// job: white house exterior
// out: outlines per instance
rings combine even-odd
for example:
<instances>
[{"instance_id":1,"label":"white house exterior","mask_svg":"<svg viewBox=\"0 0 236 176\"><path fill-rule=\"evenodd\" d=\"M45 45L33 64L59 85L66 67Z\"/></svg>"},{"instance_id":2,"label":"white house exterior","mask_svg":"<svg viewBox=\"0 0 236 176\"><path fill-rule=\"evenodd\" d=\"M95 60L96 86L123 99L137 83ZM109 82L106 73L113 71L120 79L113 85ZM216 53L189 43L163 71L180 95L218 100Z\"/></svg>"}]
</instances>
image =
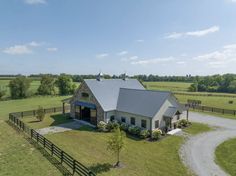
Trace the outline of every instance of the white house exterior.
<instances>
[{"instance_id":1,"label":"white house exterior","mask_svg":"<svg viewBox=\"0 0 236 176\"><path fill-rule=\"evenodd\" d=\"M182 115L183 108L178 102L174 95L170 92L164 91L156 91L146 90L138 80L134 79L89 79L83 81L70 101L71 109L70 113L71 117L81 120L85 120L94 125L96 125L101 121L109 122L111 120L115 120L132 125L138 126L145 129L152 130L158 128L165 128L163 127L173 128L173 125L178 119L183 118Z\"/></svg>"}]
</instances>

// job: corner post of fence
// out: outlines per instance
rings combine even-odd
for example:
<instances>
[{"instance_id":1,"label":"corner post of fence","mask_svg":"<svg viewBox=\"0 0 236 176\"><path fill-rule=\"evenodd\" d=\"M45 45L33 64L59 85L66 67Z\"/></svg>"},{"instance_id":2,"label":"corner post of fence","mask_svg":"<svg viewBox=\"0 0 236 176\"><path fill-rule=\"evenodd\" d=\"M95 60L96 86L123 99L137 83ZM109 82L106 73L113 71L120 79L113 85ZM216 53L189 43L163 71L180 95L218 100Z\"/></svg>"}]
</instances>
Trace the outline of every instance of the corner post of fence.
<instances>
[{"instance_id":1,"label":"corner post of fence","mask_svg":"<svg viewBox=\"0 0 236 176\"><path fill-rule=\"evenodd\" d=\"M54 151L54 144L51 144L51 154L53 157Z\"/></svg>"},{"instance_id":2,"label":"corner post of fence","mask_svg":"<svg viewBox=\"0 0 236 176\"><path fill-rule=\"evenodd\" d=\"M94 173L91 171L89 171L89 176L94 176Z\"/></svg>"},{"instance_id":3,"label":"corner post of fence","mask_svg":"<svg viewBox=\"0 0 236 176\"><path fill-rule=\"evenodd\" d=\"M61 152L61 165L63 162L64 156L64 152L62 150Z\"/></svg>"},{"instance_id":4,"label":"corner post of fence","mask_svg":"<svg viewBox=\"0 0 236 176\"><path fill-rule=\"evenodd\" d=\"M73 174L72 175L76 174L75 173L76 165L76 160L73 160Z\"/></svg>"}]
</instances>

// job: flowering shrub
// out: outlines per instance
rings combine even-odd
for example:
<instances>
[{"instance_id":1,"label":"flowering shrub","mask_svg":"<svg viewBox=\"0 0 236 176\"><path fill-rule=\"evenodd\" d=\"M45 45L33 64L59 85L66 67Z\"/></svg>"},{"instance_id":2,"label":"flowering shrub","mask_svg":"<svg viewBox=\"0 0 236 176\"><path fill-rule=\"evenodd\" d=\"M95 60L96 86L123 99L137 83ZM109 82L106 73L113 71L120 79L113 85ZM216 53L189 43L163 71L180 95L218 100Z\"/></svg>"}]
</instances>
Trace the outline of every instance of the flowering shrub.
<instances>
[{"instance_id":1,"label":"flowering shrub","mask_svg":"<svg viewBox=\"0 0 236 176\"><path fill-rule=\"evenodd\" d=\"M179 128L186 127L190 124L186 119L182 119L177 122L177 127Z\"/></svg>"},{"instance_id":2,"label":"flowering shrub","mask_svg":"<svg viewBox=\"0 0 236 176\"><path fill-rule=\"evenodd\" d=\"M159 129L156 129L152 131L152 139L157 140L159 139L162 133L163 132Z\"/></svg>"},{"instance_id":3,"label":"flowering shrub","mask_svg":"<svg viewBox=\"0 0 236 176\"><path fill-rule=\"evenodd\" d=\"M120 126L118 122L116 121L109 121L107 124L107 130L110 131L111 131L119 127Z\"/></svg>"},{"instance_id":4,"label":"flowering shrub","mask_svg":"<svg viewBox=\"0 0 236 176\"><path fill-rule=\"evenodd\" d=\"M149 130L143 129L142 131L141 129L139 136L140 134L140 138L145 139L149 137L150 135L150 134Z\"/></svg>"},{"instance_id":5,"label":"flowering shrub","mask_svg":"<svg viewBox=\"0 0 236 176\"><path fill-rule=\"evenodd\" d=\"M107 128L107 123L103 122L105 121L100 121L97 126L98 127L98 131L103 132L107 132L108 131Z\"/></svg>"}]
</instances>

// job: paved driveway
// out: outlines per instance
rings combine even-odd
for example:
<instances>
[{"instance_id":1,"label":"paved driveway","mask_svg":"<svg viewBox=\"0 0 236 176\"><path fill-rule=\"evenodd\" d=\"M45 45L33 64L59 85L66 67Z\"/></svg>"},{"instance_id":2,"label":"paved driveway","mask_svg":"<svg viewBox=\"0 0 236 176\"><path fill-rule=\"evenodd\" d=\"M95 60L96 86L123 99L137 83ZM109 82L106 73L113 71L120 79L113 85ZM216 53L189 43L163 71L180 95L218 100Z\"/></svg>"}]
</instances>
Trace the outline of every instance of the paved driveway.
<instances>
[{"instance_id":1,"label":"paved driveway","mask_svg":"<svg viewBox=\"0 0 236 176\"><path fill-rule=\"evenodd\" d=\"M217 146L229 138L236 137L236 120L227 119L198 113L190 112L190 121L204 123L209 125L219 127L214 131L213 131L190 137L182 147L180 152L184 162L194 173L200 176L223 176L227 175L219 166L215 164L214 159L215 161L215 155L214 153Z\"/></svg>"}]
</instances>

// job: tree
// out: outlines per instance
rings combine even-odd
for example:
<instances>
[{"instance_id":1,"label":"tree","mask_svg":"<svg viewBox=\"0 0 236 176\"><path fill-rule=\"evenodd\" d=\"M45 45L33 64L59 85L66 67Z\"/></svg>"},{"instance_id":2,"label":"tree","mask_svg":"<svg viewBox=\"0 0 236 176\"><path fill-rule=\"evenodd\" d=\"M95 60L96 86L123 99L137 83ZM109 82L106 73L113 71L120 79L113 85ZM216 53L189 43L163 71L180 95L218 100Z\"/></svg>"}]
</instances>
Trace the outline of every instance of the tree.
<instances>
[{"instance_id":1,"label":"tree","mask_svg":"<svg viewBox=\"0 0 236 176\"><path fill-rule=\"evenodd\" d=\"M41 83L37 91L38 91L38 94L43 95L51 95L55 94L55 86L54 82L55 82L53 77L49 75L44 75L43 77L42 75L41 82Z\"/></svg>"},{"instance_id":2,"label":"tree","mask_svg":"<svg viewBox=\"0 0 236 176\"><path fill-rule=\"evenodd\" d=\"M39 121L43 121L44 117L45 117L45 113L43 107L39 106L37 110L36 111L36 117Z\"/></svg>"},{"instance_id":3,"label":"tree","mask_svg":"<svg viewBox=\"0 0 236 176\"><path fill-rule=\"evenodd\" d=\"M234 81L231 81L228 87L228 91L231 93L236 93L236 80L232 80Z\"/></svg>"},{"instance_id":4,"label":"tree","mask_svg":"<svg viewBox=\"0 0 236 176\"><path fill-rule=\"evenodd\" d=\"M25 98L29 96L29 89L31 81L31 79L30 81L27 77L23 76L19 76L21 77L17 77L9 82L9 86L10 90L11 98L16 99L21 98Z\"/></svg>"},{"instance_id":5,"label":"tree","mask_svg":"<svg viewBox=\"0 0 236 176\"><path fill-rule=\"evenodd\" d=\"M57 87L58 85L59 90L59 94L62 95L66 95L73 94L75 90L76 86L73 84L72 79L70 76L63 74L61 74L58 78L56 82Z\"/></svg>"},{"instance_id":6,"label":"tree","mask_svg":"<svg viewBox=\"0 0 236 176\"><path fill-rule=\"evenodd\" d=\"M124 146L125 132L121 131L119 127L115 129L113 134L110 137L108 141L107 149L111 151L111 152L117 156L117 161L115 165L115 167L119 167L120 163L120 153Z\"/></svg>"},{"instance_id":7,"label":"tree","mask_svg":"<svg viewBox=\"0 0 236 176\"><path fill-rule=\"evenodd\" d=\"M0 101L6 94L6 90L1 87L0 88Z\"/></svg>"}]
</instances>

